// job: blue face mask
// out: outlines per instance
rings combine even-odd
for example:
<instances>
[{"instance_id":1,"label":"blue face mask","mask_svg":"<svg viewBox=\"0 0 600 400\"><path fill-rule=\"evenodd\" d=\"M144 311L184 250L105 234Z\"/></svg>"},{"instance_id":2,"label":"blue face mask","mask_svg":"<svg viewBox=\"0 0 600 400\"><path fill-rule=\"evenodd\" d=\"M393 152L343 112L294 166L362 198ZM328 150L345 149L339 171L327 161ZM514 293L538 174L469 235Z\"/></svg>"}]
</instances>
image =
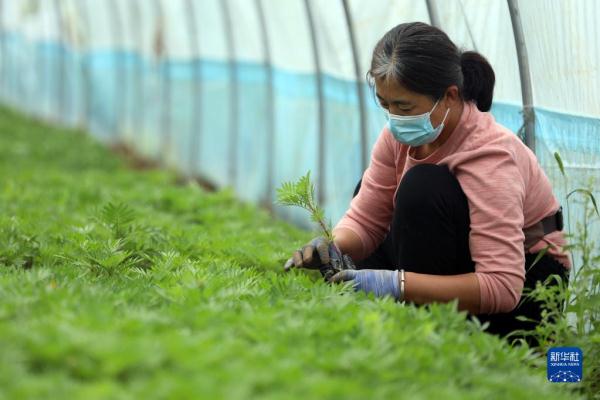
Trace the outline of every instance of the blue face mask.
<instances>
[{"instance_id":1,"label":"blue face mask","mask_svg":"<svg viewBox=\"0 0 600 400\"><path fill-rule=\"evenodd\" d=\"M443 129L445 120L450 110L448 109L442 122L434 129L431 123L430 115L439 102L438 98L431 111L423 114L411 116L403 116L387 113L388 121L388 127L395 139L404 144L415 147L433 142L439 135Z\"/></svg>"}]
</instances>

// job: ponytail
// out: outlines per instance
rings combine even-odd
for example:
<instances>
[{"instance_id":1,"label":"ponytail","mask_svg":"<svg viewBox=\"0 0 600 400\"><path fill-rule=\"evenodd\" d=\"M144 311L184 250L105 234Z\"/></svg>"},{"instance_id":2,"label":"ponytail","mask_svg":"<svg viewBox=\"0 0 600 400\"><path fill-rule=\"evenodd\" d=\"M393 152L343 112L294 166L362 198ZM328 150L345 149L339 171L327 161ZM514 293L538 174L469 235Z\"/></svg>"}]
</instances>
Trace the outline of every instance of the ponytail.
<instances>
[{"instance_id":1,"label":"ponytail","mask_svg":"<svg viewBox=\"0 0 600 400\"><path fill-rule=\"evenodd\" d=\"M487 59L480 54L474 51L467 51L462 53L460 59L463 76L463 90L462 94L465 101L474 101L480 111L486 112L490 110L492 104L495 79L495 74Z\"/></svg>"}]
</instances>

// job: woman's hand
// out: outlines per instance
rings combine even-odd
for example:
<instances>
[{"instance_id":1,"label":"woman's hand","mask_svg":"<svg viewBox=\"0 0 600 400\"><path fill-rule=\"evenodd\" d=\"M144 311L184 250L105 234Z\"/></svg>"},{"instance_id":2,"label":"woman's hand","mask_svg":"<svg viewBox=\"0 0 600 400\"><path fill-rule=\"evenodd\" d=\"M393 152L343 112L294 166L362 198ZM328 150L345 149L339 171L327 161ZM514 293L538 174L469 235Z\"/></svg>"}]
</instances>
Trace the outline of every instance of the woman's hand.
<instances>
[{"instance_id":1,"label":"woman's hand","mask_svg":"<svg viewBox=\"0 0 600 400\"><path fill-rule=\"evenodd\" d=\"M287 261L284 266L284 270L288 271L293 267L298 268L319 269L324 265L329 264L332 259L339 260L342 258L342 254L340 250L334 243L329 241L324 237L319 236L310 241L301 248L295 251L292 256Z\"/></svg>"},{"instance_id":2,"label":"woman's hand","mask_svg":"<svg viewBox=\"0 0 600 400\"><path fill-rule=\"evenodd\" d=\"M346 269L333 276L330 281L335 282L354 281L354 286L355 290L362 290L366 292L373 292L377 297L392 296L395 300L399 300L400 296L399 277L399 270L394 270L362 269L358 270L352 269Z\"/></svg>"}]
</instances>

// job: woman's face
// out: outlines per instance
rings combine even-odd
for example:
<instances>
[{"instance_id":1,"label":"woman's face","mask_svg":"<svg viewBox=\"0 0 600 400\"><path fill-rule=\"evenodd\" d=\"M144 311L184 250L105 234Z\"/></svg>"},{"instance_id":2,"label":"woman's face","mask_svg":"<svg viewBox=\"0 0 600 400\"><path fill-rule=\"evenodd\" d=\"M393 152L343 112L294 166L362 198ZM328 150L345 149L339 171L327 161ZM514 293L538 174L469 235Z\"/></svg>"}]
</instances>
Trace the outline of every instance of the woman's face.
<instances>
[{"instance_id":1,"label":"woman's face","mask_svg":"<svg viewBox=\"0 0 600 400\"><path fill-rule=\"evenodd\" d=\"M392 114L404 116L422 114L431 111L435 104L436 100L432 100L429 96L421 94L411 91L402 85L394 81L389 80L384 80L380 78L375 80L375 89L377 98L381 106ZM432 112L430 117L433 127L438 126L442 121L448 109L452 109L458 93L456 86L450 86L446 92Z\"/></svg>"}]
</instances>

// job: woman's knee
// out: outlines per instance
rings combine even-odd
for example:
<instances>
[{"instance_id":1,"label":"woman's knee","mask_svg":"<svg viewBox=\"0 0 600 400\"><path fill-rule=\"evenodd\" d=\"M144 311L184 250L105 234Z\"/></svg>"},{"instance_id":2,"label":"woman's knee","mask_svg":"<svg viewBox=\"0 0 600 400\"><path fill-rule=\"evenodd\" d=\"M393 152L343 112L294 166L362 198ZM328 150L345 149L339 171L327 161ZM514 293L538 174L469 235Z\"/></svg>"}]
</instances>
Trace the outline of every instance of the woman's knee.
<instances>
[{"instance_id":1,"label":"woman's knee","mask_svg":"<svg viewBox=\"0 0 600 400\"><path fill-rule=\"evenodd\" d=\"M450 171L446 165L430 164L419 164L409 169L404 175L400 183L400 187L396 193L396 200L401 196L407 196L413 198L429 201L436 198L436 195L443 194L446 199L448 194L460 195L464 198L464 193L457 179ZM361 187L362 181L362 177L358 182L354 190L353 197L357 195Z\"/></svg>"},{"instance_id":2,"label":"woman's knee","mask_svg":"<svg viewBox=\"0 0 600 400\"><path fill-rule=\"evenodd\" d=\"M447 200L449 195L456 195L460 194L464 195L459 183L455 177L450 171L446 165L426 164L420 164L409 169L404 175L400 183L396 196L397 201L400 197L413 199L419 204L442 198Z\"/></svg>"}]
</instances>

